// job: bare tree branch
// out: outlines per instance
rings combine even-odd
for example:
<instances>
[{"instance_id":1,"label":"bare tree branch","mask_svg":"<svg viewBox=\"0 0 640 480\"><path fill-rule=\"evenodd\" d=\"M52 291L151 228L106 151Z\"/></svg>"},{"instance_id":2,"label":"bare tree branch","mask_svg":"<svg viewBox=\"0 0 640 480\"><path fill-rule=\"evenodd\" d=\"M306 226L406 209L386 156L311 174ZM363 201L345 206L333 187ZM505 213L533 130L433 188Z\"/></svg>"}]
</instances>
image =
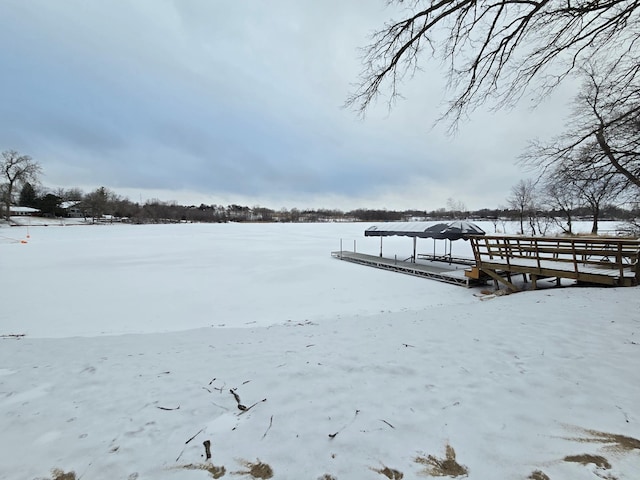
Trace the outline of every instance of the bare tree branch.
<instances>
[{"instance_id":1,"label":"bare tree branch","mask_svg":"<svg viewBox=\"0 0 640 480\"><path fill-rule=\"evenodd\" d=\"M453 93L441 120L449 120L454 127L463 116L489 100L498 108L513 105L530 88L542 97L549 93L571 73L591 63L608 65L614 75L626 85L636 84L640 71L640 0L496 0L485 2L474 0L418 0L410 2L391 0L388 4L410 4L410 14L402 20L390 22L372 36L372 43L363 49L363 65L358 88L347 98L346 105L363 114L382 92L388 92L389 109L399 96L399 83L419 69L424 48L429 46L432 56L445 62L447 82Z\"/></svg>"},{"instance_id":2,"label":"bare tree branch","mask_svg":"<svg viewBox=\"0 0 640 480\"><path fill-rule=\"evenodd\" d=\"M640 191L640 129L640 78L629 82L628 71L619 76L615 66L608 65L606 69L590 65L581 71L585 80L580 93L576 96L574 110L566 131L546 144L538 142L531 144L529 150L520 158L523 164L544 168L570 168L574 175L583 175L594 169L600 171L592 181L602 180L602 172L620 177L628 185L634 185L636 194Z\"/></svg>"}]
</instances>

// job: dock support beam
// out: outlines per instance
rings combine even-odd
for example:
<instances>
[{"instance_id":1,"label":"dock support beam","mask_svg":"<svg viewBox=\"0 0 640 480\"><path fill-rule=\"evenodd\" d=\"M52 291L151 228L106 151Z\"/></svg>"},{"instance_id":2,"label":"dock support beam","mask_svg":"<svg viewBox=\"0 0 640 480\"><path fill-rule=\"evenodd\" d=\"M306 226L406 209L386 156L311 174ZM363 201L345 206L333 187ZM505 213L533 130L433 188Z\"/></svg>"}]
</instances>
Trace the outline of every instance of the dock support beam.
<instances>
[{"instance_id":1,"label":"dock support beam","mask_svg":"<svg viewBox=\"0 0 640 480\"><path fill-rule=\"evenodd\" d=\"M515 285L495 272L495 271L487 269L481 269L482 271L491 277L494 281L499 282L503 284L513 292L518 292L519 290Z\"/></svg>"}]
</instances>

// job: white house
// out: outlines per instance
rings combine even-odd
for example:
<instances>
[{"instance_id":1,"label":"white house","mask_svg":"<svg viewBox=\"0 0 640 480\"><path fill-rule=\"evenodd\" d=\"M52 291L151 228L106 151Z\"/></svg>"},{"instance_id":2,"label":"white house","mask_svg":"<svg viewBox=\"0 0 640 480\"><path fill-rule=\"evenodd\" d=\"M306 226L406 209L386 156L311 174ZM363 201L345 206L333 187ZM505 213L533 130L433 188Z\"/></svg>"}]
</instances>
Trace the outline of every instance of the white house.
<instances>
[{"instance_id":1,"label":"white house","mask_svg":"<svg viewBox=\"0 0 640 480\"><path fill-rule=\"evenodd\" d=\"M81 202L77 201L66 201L61 203L60 207L66 212L66 216L70 218L80 218L85 215L80 207Z\"/></svg>"},{"instance_id":2,"label":"white house","mask_svg":"<svg viewBox=\"0 0 640 480\"><path fill-rule=\"evenodd\" d=\"M38 214L40 210L34 208L21 206L17 206L11 205L10 208L10 213L9 211L10 216L34 216Z\"/></svg>"}]
</instances>

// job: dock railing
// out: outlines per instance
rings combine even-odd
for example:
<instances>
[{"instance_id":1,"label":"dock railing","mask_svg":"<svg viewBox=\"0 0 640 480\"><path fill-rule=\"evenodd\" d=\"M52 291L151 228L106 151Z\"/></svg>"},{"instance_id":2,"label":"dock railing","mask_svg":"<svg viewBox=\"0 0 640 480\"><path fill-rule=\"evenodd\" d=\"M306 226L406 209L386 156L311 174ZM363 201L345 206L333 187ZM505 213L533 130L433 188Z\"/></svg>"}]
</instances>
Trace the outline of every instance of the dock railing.
<instances>
[{"instance_id":1,"label":"dock railing","mask_svg":"<svg viewBox=\"0 0 640 480\"><path fill-rule=\"evenodd\" d=\"M573 278L579 281L612 285L638 285L640 278L640 271L637 266L640 249L640 239L631 239L596 237L547 237L492 235L470 238L477 267L494 278L497 272L530 274L534 282L537 277Z\"/></svg>"}]
</instances>

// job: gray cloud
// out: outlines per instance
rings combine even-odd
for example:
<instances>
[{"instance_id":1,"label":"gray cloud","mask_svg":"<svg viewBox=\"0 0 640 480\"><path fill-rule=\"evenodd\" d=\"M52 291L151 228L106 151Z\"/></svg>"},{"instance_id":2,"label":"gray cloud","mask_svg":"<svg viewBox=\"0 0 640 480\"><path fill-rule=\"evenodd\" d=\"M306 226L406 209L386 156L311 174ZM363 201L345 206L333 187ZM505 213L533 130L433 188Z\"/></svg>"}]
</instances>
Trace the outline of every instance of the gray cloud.
<instances>
[{"instance_id":1,"label":"gray cloud","mask_svg":"<svg viewBox=\"0 0 640 480\"><path fill-rule=\"evenodd\" d=\"M550 121L540 122L543 114L561 120L561 105L534 114L524 109L493 115L480 113L469 121L457 137L447 137L441 127L431 128L443 101L444 85L439 70L427 69L402 86L406 97L389 113L382 100L363 120L341 107L359 73L358 48L367 42L368 34L395 13L369 0L308 2L285 0L252 3L196 0L122 0L111 2L69 0L64 2L5 0L0 25L0 59L4 72L0 79L0 149L16 148L41 162L48 181L64 187L105 185L125 191L175 191L177 199L214 198L222 203L238 198L263 206L272 200L291 207L310 202L343 202L343 208L390 201L386 208L443 207L448 196L460 196L470 207L495 206L508 194L508 188L524 175L512 165L528 137L549 133Z\"/></svg>"}]
</instances>

